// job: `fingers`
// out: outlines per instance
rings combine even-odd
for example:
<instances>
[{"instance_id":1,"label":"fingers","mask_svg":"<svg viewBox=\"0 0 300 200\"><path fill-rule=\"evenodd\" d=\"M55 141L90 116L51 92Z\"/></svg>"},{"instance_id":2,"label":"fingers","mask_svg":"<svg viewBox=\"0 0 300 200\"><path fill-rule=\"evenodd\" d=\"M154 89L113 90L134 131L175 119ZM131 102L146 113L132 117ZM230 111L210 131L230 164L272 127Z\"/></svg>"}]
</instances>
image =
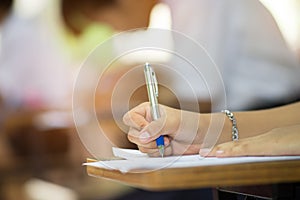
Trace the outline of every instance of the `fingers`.
<instances>
[{"instance_id":1,"label":"fingers","mask_svg":"<svg viewBox=\"0 0 300 200\"><path fill-rule=\"evenodd\" d=\"M130 141L138 145L139 146L145 146L148 148L157 148L156 143L155 141L157 137L156 136L152 136L147 132L141 132L136 129L132 128L130 128L127 136L129 140ZM169 139L166 135L164 138L164 142L166 146L167 145L170 143L170 137Z\"/></svg>"},{"instance_id":2,"label":"fingers","mask_svg":"<svg viewBox=\"0 0 300 200\"><path fill-rule=\"evenodd\" d=\"M158 156L159 154L157 146L155 141L160 135L164 135L175 134L175 130L177 130L178 124L178 115L181 115L174 109L169 108L161 106L160 107L161 112L161 116L158 120L152 121L150 107L148 102L139 105L128 112L124 115L123 120L125 124L129 127L128 137L129 141L136 144L142 152L147 153L152 156ZM169 146L172 136L164 136L165 144L165 150L166 156L168 153L172 153L172 148ZM169 117L168 116L169 123L166 123L167 118L166 109L168 109Z\"/></svg>"},{"instance_id":3,"label":"fingers","mask_svg":"<svg viewBox=\"0 0 300 200\"><path fill-rule=\"evenodd\" d=\"M141 133L148 133L150 137L149 140L152 140L154 137L155 139L157 138L161 135L165 135L167 133L164 129L165 122L165 118L163 117L162 117L157 120L153 121L146 126L141 130Z\"/></svg>"},{"instance_id":4,"label":"fingers","mask_svg":"<svg viewBox=\"0 0 300 200\"><path fill-rule=\"evenodd\" d=\"M123 122L128 126L140 130L146 126L148 125L151 120L150 114L150 110L149 103L145 102L147 103L143 103L134 108L125 114L123 118Z\"/></svg>"},{"instance_id":5,"label":"fingers","mask_svg":"<svg viewBox=\"0 0 300 200\"><path fill-rule=\"evenodd\" d=\"M123 118L123 122L128 126L134 128L138 130L142 130L142 128L144 132L148 132L149 134L154 136L156 135L157 137L163 133L167 134L174 133L178 128L180 121L180 113L178 110L169 108L165 106L160 106L161 117L157 120L156 121L152 121L151 115L150 106L148 102L139 105L131 110L125 114ZM168 114L165 113L168 112Z\"/></svg>"},{"instance_id":6,"label":"fingers","mask_svg":"<svg viewBox=\"0 0 300 200\"><path fill-rule=\"evenodd\" d=\"M130 128L129 132L128 133L128 139L132 142L137 144L140 145L140 143L147 143L154 140L160 136L161 135L165 134L163 131L165 118L163 117L162 117L155 121L149 122L147 120L144 116L141 115L141 112L135 112L135 110L132 110L124 116L123 120Z\"/></svg>"},{"instance_id":7,"label":"fingers","mask_svg":"<svg viewBox=\"0 0 300 200\"><path fill-rule=\"evenodd\" d=\"M141 152L146 153L151 156L160 156L155 139L156 139L156 137L152 137L146 132L142 132L142 134L139 130L132 128L130 128L128 134L128 140L136 144ZM165 150L165 155L171 155L172 149L171 151L170 142L170 137L169 139L166 135L164 138Z\"/></svg>"},{"instance_id":8,"label":"fingers","mask_svg":"<svg viewBox=\"0 0 300 200\"><path fill-rule=\"evenodd\" d=\"M139 130L132 128L130 128L127 136L130 142L137 144L139 146L144 146L148 148L157 148L156 146L155 139L156 139L155 137L151 137L149 133L147 132L140 132Z\"/></svg>"}]
</instances>

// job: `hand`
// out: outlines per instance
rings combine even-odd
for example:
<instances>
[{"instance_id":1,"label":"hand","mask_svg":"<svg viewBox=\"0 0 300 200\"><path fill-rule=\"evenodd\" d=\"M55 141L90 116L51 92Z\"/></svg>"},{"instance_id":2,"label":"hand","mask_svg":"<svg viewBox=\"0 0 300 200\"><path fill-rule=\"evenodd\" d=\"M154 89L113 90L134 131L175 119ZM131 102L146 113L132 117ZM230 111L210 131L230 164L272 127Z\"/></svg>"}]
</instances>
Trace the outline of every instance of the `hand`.
<instances>
[{"instance_id":1,"label":"hand","mask_svg":"<svg viewBox=\"0 0 300 200\"><path fill-rule=\"evenodd\" d=\"M300 137L300 125L295 125L273 129L263 134L256 136L243 139L236 141L229 142L217 145L212 150L206 149L200 149L200 155L203 156L231 157L240 156L269 156L292 155L300 155L299 141Z\"/></svg>"},{"instance_id":2,"label":"hand","mask_svg":"<svg viewBox=\"0 0 300 200\"><path fill-rule=\"evenodd\" d=\"M165 149L165 155L195 154L199 152L200 146L200 142L196 142L197 136L197 129L198 124L199 114L186 111L177 110L163 105L159 105L160 108L161 118L153 122L151 116L150 103L144 103L134 108L124 115L123 120L125 124L129 126L128 139L132 142L136 144L141 152L147 153L151 156L160 156L155 141L160 135L164 135Z\"/></svg>"}]
</instances>

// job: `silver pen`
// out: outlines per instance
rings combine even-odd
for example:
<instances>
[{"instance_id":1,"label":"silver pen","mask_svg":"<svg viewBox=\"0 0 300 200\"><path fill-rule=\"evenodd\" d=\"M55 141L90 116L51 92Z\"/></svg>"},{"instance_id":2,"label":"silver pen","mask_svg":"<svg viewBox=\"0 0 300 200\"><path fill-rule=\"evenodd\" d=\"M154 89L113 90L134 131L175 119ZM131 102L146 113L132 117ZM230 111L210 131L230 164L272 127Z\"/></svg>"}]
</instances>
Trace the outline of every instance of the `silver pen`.
<instances>
[{"instance_id":1,"label":"silver pen","mask_svg":"<svg viewBox=\"0 0 300 200\"><path fill-rule=\"evenodd\" d=\"M158 84L154 70L152 68L149 63L145 63L144 70L145 77L148 95L149 103L150 101L151 113L152 119L155 120L159 119L160 117L159 107L157 97L158 99ZM162 134L160 137L156 139L156 143L159 150L160 155L163 157L164 155L164 138Z\"/></svg>"}]
</instances>

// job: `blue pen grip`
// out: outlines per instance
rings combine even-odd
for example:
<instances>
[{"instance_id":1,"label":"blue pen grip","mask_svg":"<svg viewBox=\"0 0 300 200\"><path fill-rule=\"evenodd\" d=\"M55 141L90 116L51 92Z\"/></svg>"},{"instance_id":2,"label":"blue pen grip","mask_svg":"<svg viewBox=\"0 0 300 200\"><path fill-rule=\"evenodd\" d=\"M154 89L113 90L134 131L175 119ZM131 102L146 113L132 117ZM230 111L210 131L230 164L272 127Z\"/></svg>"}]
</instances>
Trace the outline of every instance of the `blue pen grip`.
<instances>
[{"instance_id":1,"label":"blue pen grip","mask_svg":"<svg viewBox=\"0 0 300 200\"><path fill-rule=\"evenodd\" d=\"M164 146L164 137L162 134L160 137L156 139L156 142L157 146Z\"/></svg>"}]
</instances>

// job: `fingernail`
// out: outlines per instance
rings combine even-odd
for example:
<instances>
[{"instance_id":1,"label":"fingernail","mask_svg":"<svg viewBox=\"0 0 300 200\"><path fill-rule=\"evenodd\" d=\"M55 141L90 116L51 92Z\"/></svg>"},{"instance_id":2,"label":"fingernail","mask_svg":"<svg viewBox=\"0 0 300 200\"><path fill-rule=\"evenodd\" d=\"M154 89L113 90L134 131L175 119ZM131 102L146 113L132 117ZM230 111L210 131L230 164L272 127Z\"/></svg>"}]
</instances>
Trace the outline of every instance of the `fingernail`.
<instances>
[{"instance_id":1,"label":"fingernail","mask_svg":"<svg viewBox=\"0 0 300 200\"><path fill-rule=\"evenodd\" d=\"M217 149L216 154L223 154L224 152L224 150L218 150Z\"/></svg>"},{"instance_id":2,"label":"fingernail","mask_svg":"<svg viewBox=\"0 0 300 200\"><path fill-rule=\"evenodd\" d=\"M143 142L147 142L149 139L150 138L150 134L148 132L144 132L140 134L142 135L139 136L140 141Z\"/></svg>"},{"instance_id":3,"label":"fingernail","mask_svg":"<svg viewBox=\"0 0 300 200\"><path fill-rule=\"evenodd\" d=\"M164 137L164 141L166 147L167 146L170 144L170 141L168 137Z\"/></svg>"},{"instance_id":4,"label":"fingernail","mask_svg":"<svg viewBox=\"0 0 300 200\"><path fill-rule=\"evenodd\" d=\"M205 156L212 150L208 148L202 148L204 149L200 149L199 153L201 156Z\"/></svg>"}]
</instances>

